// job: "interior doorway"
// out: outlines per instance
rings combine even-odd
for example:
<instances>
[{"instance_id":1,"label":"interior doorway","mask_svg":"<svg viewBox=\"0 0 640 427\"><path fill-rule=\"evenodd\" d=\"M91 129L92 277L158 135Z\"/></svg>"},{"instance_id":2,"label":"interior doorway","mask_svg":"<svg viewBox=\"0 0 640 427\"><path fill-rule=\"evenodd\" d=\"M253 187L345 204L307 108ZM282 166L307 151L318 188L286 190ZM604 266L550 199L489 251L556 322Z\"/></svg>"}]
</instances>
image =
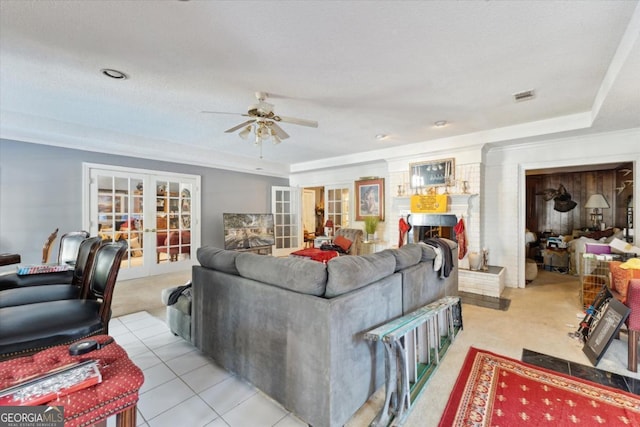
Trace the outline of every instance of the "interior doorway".
<instances>
[{"instance_id":1,"label":"interior doorway","mask_svg":"<svg viewBox=\"0 0 640 427\"><path fill-rule=\"evenodd\" d=\"M605 229L598 232L614 229L617 235L622 229L623 238L632 243L634 240L633 219L634 180L635 162L622 161L603 164L582 165L536 168L524 168L523 190L525 195L521 218L523 231L528 230L537 237L531 246L529 233L524 233L522 238L524 254L519 263L521 288L525 286L525 258L531 258L542 266L546 260L540 252L546 247L544 240L550 236L563 236L562 241L566 242L569 255L568 262L567 275L579 280L576 263L580 260L573 252L572 241L595 231L592 219L593 209L585 207L592 195L599 194L605 198L609 207L598 211Z\"/></svg>"},{"instance_id":2,"label":"interior doorway","mask_svg":"<svg viewBox=\"0 0 640 427\"><path fill-rule=\"evenodd\" d=\"M303 190L303 208L302 217L303 227L305 234L321 235L324 234L324 225L323 221L325 216L324 201L325 187L305 187Z\"/></svg>"}]
</instances>

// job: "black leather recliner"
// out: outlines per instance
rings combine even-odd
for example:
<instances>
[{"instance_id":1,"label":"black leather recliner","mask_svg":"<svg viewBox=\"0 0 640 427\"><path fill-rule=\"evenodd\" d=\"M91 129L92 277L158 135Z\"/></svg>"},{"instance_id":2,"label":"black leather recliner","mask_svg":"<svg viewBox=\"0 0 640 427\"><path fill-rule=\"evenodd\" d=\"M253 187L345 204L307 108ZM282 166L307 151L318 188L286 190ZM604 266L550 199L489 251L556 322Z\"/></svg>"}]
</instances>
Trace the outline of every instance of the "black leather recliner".
<instances>
[{"instance_id":1,"label":"black leather recliner","mask_svg":"<svg viewBox=\"0 0 640 427\"><path fill-rule=\"evenodd\" d=\"M69 270L64 272L24 275L19 275L15 273L4 274L0 275L0 291L8 289L19 288L29 286L57 284L68 284L72 282L74 277L74 270ZM59 264L66 264L74 266L77 261L79 250L81 243L89 237L89 233L85 231L75 231L64 234L60 239L57 262ZM57 235L57 228L53 235Z\"/></svg>"},{"instance_id":2,"label":"black leather recliner","mask_svg":"<svg viewBox=\"0 0 640 427\"><path fill-rule=\"evenodd\" d=\"M82 242L89 237L89 233L86 231L75 231L69 232L61 236L60 240L57 263L60 264L65 264L74 265L76 261L79 248Z\"/></svg>"},{"instance_id":3,"label":"black leather recliner","mask_svg":"<svg viewBox=\"0 0 640 427\"><path fill-rule=\"evenodd\" d=\"M74 271L72 270L61 272L26 275L19 275L15 273L4 274L0 276L0 291L11 289L33 286L46 285L58 283L70 283L73 279Z\"/></svg>"},{"instance_id":4,"label":"black leather recliner","mask_svg":"<svg viewBox=\"0 0 640 427\"><path fill-rule=\"evenodd\" d=\"M10 289L0 290L0 308L34 303L67 299L73 299L82 297L82 290L87 287L89 275L87 274L92 265L95 254L102 242L101 238L96 236L91 238L85 238L76 251L78 256L74 262L75 266L72 271L73 275L69 282L64 282L60 276L55 277L55 281L48 283L41 283L26 285ZM41 274L48 276L55 276L55 272L51 274ZM20 278L30 276L16 276Z\"/></svg>"},{"instance_id":5,"label":"black leather recliner","mask_svg":"<svg viewBox=\"0 0 640 427\"><path fill-rule=\"evenodd\" d=\"M108 325L111 315L111 302L114 288L122 259L126 251L126 246L116 242L102 244L97 250L91 270L88 285L88 295L83 299L73 299L52 301L0 308L0 360L31 354L52 346L68 344L93 335L108 334Z\"/></svg>"}]
</instances>

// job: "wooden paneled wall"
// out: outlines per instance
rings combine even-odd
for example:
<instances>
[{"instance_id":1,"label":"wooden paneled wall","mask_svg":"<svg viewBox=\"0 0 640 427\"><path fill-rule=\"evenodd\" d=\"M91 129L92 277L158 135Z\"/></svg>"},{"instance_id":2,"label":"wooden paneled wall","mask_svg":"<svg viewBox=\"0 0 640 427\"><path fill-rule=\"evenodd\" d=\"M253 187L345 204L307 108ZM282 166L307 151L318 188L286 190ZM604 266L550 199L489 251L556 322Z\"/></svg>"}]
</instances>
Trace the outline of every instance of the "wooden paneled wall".
<instances>
[{"instance_id":1,"label":"wooden paneled wall","mask_svg":"<svg viewBox=\"0 0 640 427\"><path fill-rule=\"evenodd\" d=\"M585 209L584 205L592 194L599 193L603 194L611 207L603 210L603 221L607 227L626 228L626 209L628 198L632 193L632 184L624 181L633 181L632 173L626 173L625 168L584 172L570 172L527 176L527 207L526 218L527 228L536 232L542 232L549 231L553 233L564 235L572 233L574 229L585 229L592 225L590 215L593 209ZM571 195L571 199L577 203L576 207L568 212L561 212L554 210L554 201L545 201L542 195L535 195L547 189L558 189L561 183Z\"/></svg>"}]
</instances>

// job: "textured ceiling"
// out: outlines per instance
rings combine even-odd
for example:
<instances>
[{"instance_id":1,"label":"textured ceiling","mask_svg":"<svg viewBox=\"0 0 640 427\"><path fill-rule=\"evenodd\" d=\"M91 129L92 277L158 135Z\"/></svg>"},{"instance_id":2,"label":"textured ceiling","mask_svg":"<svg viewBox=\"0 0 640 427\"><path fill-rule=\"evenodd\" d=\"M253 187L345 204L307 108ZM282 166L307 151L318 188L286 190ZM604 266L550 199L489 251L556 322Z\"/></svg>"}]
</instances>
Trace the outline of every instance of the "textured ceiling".
<instances>
[{"instance_id":1,"label":"textured ceiling","mask_svg":"<svg viewBox=\"0 0 640 427\"><path fill-rule=\"evenodd\" d=\"M0 137L85 149L237 169L284 175L293 170L401 154L408 144L422 144L425 150L443 140L457 142L453 137L470 134L487 143L555 133L619 129L640 127L640 9L637 1L434 1L417 2L243 1L0 1ZM223 131L245 120L242 116L201 114L202 110L243 113L255 102L255 91L269 92L277 114L319 121L318 129L282 124L291 137L278 146L264 144L262 160L255 144ZM112 80L99 73L102 68L114 68L129 74L128 80ZM536 96L532 101L513 102L512 93L535 88ZM438 129L432 124L445 119L450 125ZM388 139L376 140L376 134L388 134Z\"/></svg>"}]
</instances>

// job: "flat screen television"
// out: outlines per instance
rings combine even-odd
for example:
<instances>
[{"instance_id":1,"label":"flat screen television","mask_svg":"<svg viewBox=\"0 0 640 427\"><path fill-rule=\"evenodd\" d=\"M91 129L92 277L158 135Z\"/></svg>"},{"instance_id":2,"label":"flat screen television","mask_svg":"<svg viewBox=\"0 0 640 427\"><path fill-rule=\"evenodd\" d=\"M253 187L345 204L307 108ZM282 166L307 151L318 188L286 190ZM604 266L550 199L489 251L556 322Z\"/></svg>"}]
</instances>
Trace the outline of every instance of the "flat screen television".
<instances>
[{"instance_id":1,"label":"flat screen television","mask_svg":"<svg viewBox=\"0 0 640 427\"><path fill-rule=\"evenodd\" d=\"M275 245L274 222L273 214L227 213L223 213L224 238L225 238L224 248L228 250L246 249L265 246Z\"/></svg>"}]
</instances>

